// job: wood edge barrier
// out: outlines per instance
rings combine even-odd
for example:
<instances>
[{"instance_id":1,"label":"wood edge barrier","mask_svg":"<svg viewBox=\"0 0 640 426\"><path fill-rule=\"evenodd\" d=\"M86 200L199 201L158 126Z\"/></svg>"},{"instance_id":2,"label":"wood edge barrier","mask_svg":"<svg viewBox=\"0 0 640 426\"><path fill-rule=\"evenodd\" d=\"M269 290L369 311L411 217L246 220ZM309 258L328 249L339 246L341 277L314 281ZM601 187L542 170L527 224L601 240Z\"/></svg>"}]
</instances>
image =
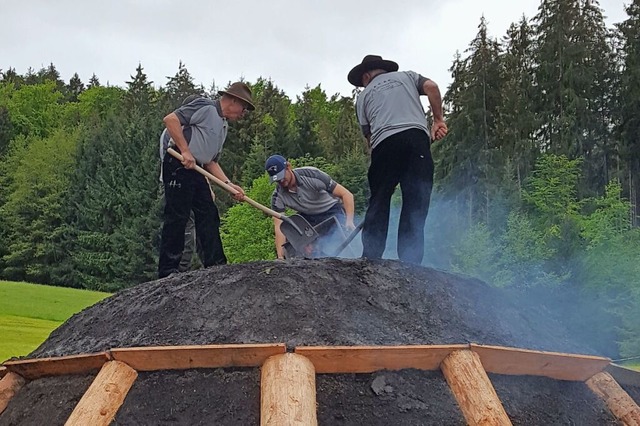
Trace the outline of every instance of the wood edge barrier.
<instances>
[{"instance_id":1,"label":"wood edge barrier","mask_svg":"<svg viewBox=\"0 0 640 426\"><path fill-rule=\"evenodd\" d=\"M7 361L3 364L7 369L7 371L16 373L28 380L32 380L48 376L72 374L83 374L99 370L106 362L110 360L110 355L106 352L97 353L56 357L27 359L12 361Z\"/></svg>"},{"instance_id":2,"label":"wood edge barrier","mask_svg":"<svg viewBox=\"0 0 640 426\"><path fill-rule=\"evenodd\" d=\"M0 380L0 414L5 410L10 401L13 397L24 385L26 383L26 379L20 375L14 372L7 372Z\"/></svg>"},{"instance_id":3,"label":"wood edge barrier","mask_svg":"<svg viewBox=\"0 0 640 426\"><path fill-rule=\"evenodd\" d=\"M508 425L512 424L480 360L480 355L468 349L451 352L443 361L440 368L468 424L472 426L477 425Z\"/></svg>"},{"instance_id":4,"label":"wood edge barrier","mask_svg":"<svg viewBox=\"0 0 640 426\"><path fill-rule=\"evenodd\" d=\"M110 353L113 359L123 362L138 371L174 370L200 368L247 367L259 367L271 356L286 353L286 346L283 342L275 344L245 344L211 345L173 346L111 349Z\"/></svg>"},{"instance_id":5,"label":"wood edge barrier","mask_svg":"<svg viewBox=\"0 0 640 426\"><path fill-rule=\"evenodd\" d=\"M614 415L622 424L630 426L640 426L640 408L636 403L629 395L616 381L608 372L599 372L585 382L590 389L604 401Z\"/></svg>"},{"instance_id":6,"label":"wood edge barrier","mask_svg":"<svg viewBox=\"0 0 640 426\"><path fill-rule=\"evenodd\" d=\"M313 364L317 373L369 373L382 370L398 370L411 368L422 370L438 370L443 359L454 350L468 349L468 344L459 344L457 345L415 345L393 346L320 346L296 347L294 353L307 357Z\"/></svg>"},{"instance_id":7,"label":"wood edge barrier","mask_svg":"<svg viewBox=\"0 0 640 426\"><path fill-rule=\"evenodd\" d=\"M559 380L579 381L584 382L595 374L604 370L611 363L609 358L594 356L532 350L475 344L471 342L470 349L479 355L486 372L491 373L509 375L524 375L541 376Z\"/></svg>"},{"instance_id":8,"label":"wood edge barrier","mask_svg":"<svg viewBox=\"0 0 640 426\"><path fill-rule=\"evenodd\" d=\"M108 426L125 400L127 394L138 376L137 372L125 363L118 361L110 361L105 363L96 377L76 406L64 426L82 426L86 425L99 426Z\"/></svg>"},{"instance_id":9,"label":"wood edge barrier","mask_svg":"<svg viewBox=\"0 0 640 426\"><path fill-rule=\"evenodd\" d=\"M307 358L301 355L293 353L287 353L269 357L261 367L261 413L260 426L301 425L317 426L315 369L313 363Z\"/></svg>"}]
</instances>

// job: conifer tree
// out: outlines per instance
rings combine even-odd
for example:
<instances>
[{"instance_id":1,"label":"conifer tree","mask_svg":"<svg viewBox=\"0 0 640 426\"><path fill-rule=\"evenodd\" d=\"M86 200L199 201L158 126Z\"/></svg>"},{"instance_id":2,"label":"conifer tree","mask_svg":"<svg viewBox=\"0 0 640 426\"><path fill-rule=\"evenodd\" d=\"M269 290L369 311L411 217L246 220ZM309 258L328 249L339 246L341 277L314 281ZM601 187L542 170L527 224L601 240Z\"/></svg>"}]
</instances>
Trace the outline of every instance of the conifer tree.
<instances>
[{"instance_id":1,"label":"conifer tree","mask_svg":"<svg viewBox=\"0 0 640 426\"><path fill-rule=\"evenodd\" d=\"M70 80L68 85L66 85L66 99L71 102L77 102L79 96L85 89L84 85L81 80L78 74L74 73Z\"/></svg>"},{"instance_id":2,"label":"conifer tree","mask_svg":"<svg viewBox=\"0 0 640 426\"><path fill-rule=\"evenodd\" d=\"M633 222L636 226L640 225L640 91L640 0L633 0L626 8L628 18L618 26L623 42L622 54L624 66L620 78L620 97L618 110L620 118L617 127L617 133L621 139L620 151L623 168L621 180L626 183L625 188L632 205L632 216Z\"/></svg>"}]
</instances>

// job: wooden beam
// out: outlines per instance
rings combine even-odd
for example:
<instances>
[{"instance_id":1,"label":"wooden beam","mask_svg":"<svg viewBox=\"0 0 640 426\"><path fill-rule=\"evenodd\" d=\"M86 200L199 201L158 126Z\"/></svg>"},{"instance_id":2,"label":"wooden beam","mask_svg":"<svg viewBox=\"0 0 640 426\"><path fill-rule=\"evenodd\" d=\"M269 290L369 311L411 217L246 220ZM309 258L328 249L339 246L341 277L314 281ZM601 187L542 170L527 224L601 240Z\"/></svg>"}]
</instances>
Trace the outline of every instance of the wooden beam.
<instances>
[{"instance_id":1,"label":"wooden beam","mask_svg":"<svg viewBox=\"0 0 640 426\"><path fill-rule=\"evenodd\" d=\"M109 355L105 352L100 353L46 358L26 359L14 361L8 361L3 364L8 370L19 374L25 378L31 380L47 376L63 375L70 374L84 374L101 368L103 364L109 360Z\"/></svg>"},{"instance_id":2,"label":"wooden beam","mask_svg":"<svg viewBox=\"0 0 640 426\"><path fill-rule=\"evenodd\" d=\"M629 386L640 387L640 371L634 370L621 366L611 363L606 367L605 371L609 373L619 384Z\"/></svg>"},{"instance_id":3,"label":"wooden beam","mask_svg":"<svg viewBox=\"0 0 640 426\"><path fill-rule=\"evenodd\" d=\"M86 425L99 426L108 426L115 416L119 408L122 404L127 394L137 377L138 373L133 369L124 363L117 361L108 361L102 368L90 386L76 406L64 426L82 426Z\"/></svg>"},{"instance_id":4,"label":"wooden beam","mask_svg":"<svg viewBox=\"0 0 640 426\"><path fill-rule=\"evenodd\" d=\"M260 367L269 356L286 353L286 344L239 344L237 345L210 345L150 347L112 349L110 352L113 359L124 362L138 371L148 371L181 369L204 368L237 367Z\"/></svg>"},{"instance_id":5,"label":"wooden beam","mask_svg":"<svg viewBox=\"0 0 640 426\"><path fill-rule=\"evenodd\" d=\"M13 397L24 385L26 381L23 377L16 373L12 372L8 372L0 381L0 414L5 410L10 401Z\"/></svg>"},{"instance_id":6,"label":"wooden beam","mask_svg":"<svg viewBox=\"0 0 640 426\"><path fill-rule=\"evenodd\" d=\"M441 369L451 389L468 424L472 426L477 425L508 425L512 424L484 369L477 353L466 349L452 352L442 362Z\"/></svg>"},{"instance_id":7,"label":"wooden beam","mask_svg":"<svg viewBox=\"0 0 640 426\"><path fill-rule=\"evenodd\" d=\"M261 426L283 426L304 425L317 426L315 372L313 364L305 357L294 353L286 353L279 355L273 356L266 360L262 367L261 376Z\"/></svg>"},{"instance_id":8,"label":"wooden beam","mask_svg":"<svg viewBox=\"0 0 640 426\"><path fill-rule=\"evenodd\" d=\"M632 426L640 426L640 409L633 399L625 392L610 374L605 372L600 372L595 375L586 381L587 384L591 390L604 400L611 411L623 425Z\"/></svg>"},{"instance_id":9,"label":"wooden beam","mask_svg":"<svg viewBox=\"0 0 640 426\"><path fill-rule=\"evenodd\" d=\"M542 376L559 380L584 381L601 371L610 363L610 359L601 357L529 350L471 344L470 349L479 355L485 370L490 373L510 375L523 375Z\"/></svg>"},{"instance_id":10,"label":"wooden beam","mask_svg":"<svg viewBox=\"0 0 640 426\"><path fill-rule=\"evenodd\" d=\"M296 347L295 353L307 357L313 364L317 373L368 373L381 370L398 370L412 368L422 370L438 370L442 360L454 350L466 349L469 345L410 345L408 346L332 346Z\"/></svg>"}]
</instances>

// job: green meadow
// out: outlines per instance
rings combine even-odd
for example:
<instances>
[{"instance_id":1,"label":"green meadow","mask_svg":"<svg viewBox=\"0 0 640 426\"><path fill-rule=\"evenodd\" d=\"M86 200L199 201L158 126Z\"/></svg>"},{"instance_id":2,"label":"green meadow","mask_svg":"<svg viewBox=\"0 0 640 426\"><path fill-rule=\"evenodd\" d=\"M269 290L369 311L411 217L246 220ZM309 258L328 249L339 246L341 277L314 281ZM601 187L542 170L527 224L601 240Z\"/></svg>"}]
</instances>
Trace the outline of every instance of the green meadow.
<instances>
[{"instance_id":1,"label":"green meadow","mask_svg":"<svg viewBox=\"0 0 640 426\"><path fill-rule=\"evenodd\" d=\"M56 328L73 315L103 299L111 295L107 293L17 282L0 281L0 363L12 357L25 356L38 347L49 335Z\"/></svg>"}]
</instances>

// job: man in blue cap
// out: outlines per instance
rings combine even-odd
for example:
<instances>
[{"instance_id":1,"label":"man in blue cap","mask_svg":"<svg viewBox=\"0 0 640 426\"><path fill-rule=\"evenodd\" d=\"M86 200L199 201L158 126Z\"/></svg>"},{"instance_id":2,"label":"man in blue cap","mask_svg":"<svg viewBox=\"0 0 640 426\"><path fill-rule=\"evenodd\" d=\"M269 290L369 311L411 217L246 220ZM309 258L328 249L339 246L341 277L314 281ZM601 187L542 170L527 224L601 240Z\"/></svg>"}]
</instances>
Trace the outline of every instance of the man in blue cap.
<instances>
[{"instance_id":1,"label":"man in blue cap","mask_svg":"<svg viewBox=\"0 0 640 426\"><path fill-rule=\"evenodd\" d=\"M354 219L354 198L352 193L344 187L336 182L326 173L314 167L301 167L293 169L288 161L282 155L273 155L265 162L265 169L269 175L272 183L278 183L272 194L271 208L277 212L283 213L287 207L293 209L305 219L310 225L315 226L327 219L335 216L339 223L348 230L355 230ZM283 259L285 254L283 249L286 239L280 228L281 220L274 217L275 240L278 259Z\"/></svg>"}]
</instances>

